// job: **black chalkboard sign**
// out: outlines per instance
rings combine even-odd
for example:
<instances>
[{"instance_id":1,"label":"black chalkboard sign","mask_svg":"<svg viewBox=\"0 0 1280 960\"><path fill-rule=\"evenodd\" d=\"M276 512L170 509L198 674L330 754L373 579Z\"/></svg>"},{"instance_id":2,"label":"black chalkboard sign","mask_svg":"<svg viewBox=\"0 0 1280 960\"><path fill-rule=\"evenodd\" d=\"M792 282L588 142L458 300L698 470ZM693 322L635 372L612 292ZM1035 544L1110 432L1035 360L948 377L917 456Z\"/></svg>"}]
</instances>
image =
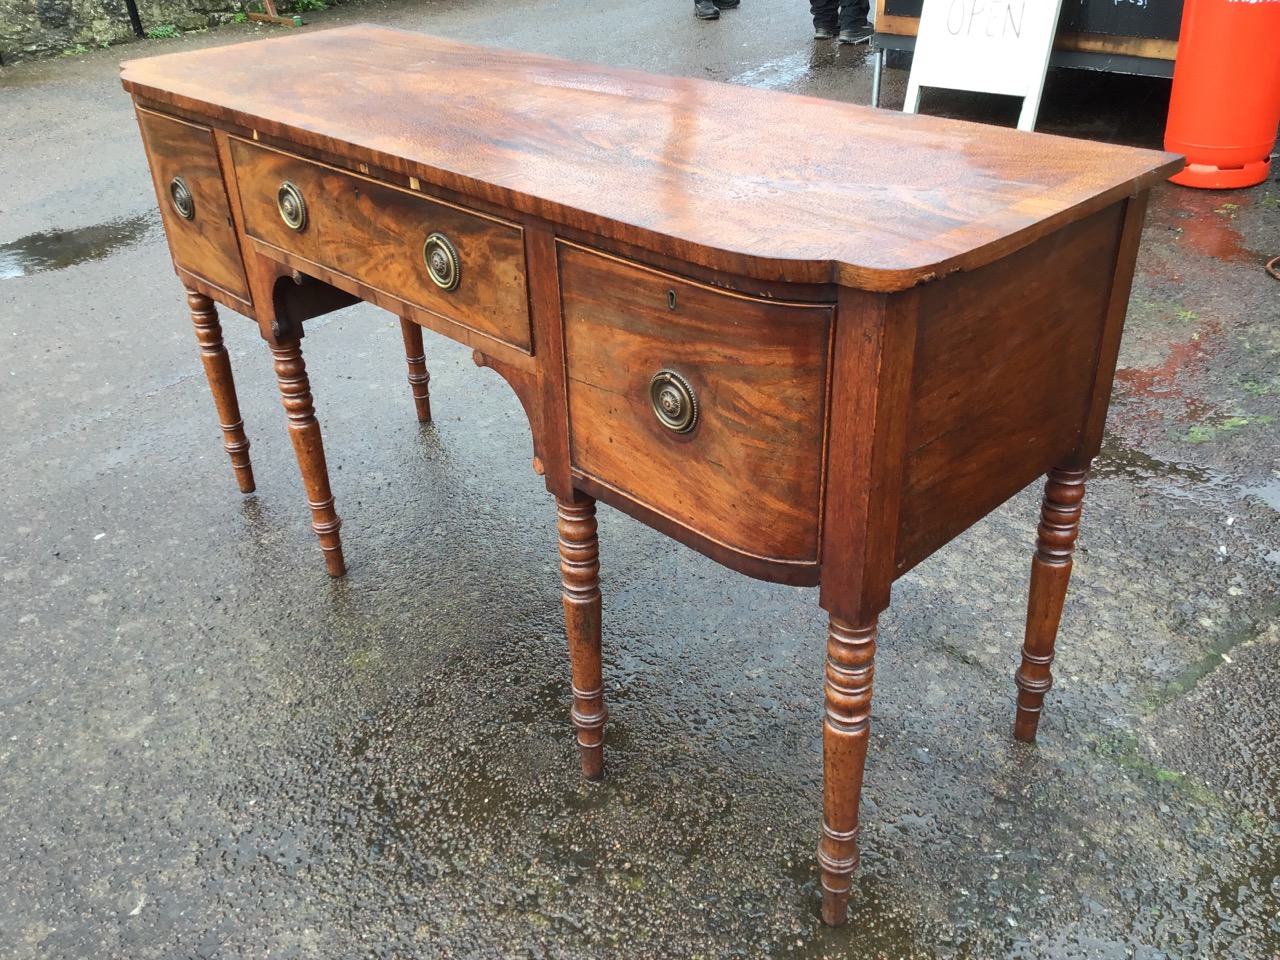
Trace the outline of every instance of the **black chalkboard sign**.
<instances>
[{"instance_id":1,"label":"black chalkboard sign","mask_svg":"<svg viewBox=\"0 0 1280 960\"><path fill-rule=\"evenodd\" d=\"M1182 0L1063 0L1058 25L1059 32L1097 34L1111 36L1177 40L1180 30L1182 11ZM885 0L885 15L918 18L922 13L923 0Z\"/></svg>"},{"instance_id":2,"label":"black chalkboard sign","mask_svg":"<svg viewBox=\"0 0 1280 960\"><path fill-rule=\"evenodd\" d=\"M923 7L923 0L886 0L884 9L884 13L889 16L897 16L914 18L918 19L921 15Z\"/></svg>"}]
</instances>

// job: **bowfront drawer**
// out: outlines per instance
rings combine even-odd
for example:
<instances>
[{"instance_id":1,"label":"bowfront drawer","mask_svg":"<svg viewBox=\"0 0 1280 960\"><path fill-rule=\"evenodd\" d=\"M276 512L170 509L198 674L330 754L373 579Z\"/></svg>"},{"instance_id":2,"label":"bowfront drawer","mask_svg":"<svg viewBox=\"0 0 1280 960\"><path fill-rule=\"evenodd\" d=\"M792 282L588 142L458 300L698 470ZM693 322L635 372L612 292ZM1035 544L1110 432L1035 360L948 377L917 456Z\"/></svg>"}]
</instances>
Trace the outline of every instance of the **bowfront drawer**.
<instances>
[{"instance_id":1,"label":"bowfront drawer","mask_svg":"<svg viewBox=\"0 0 1280 960\"><path fill-rule=\"evenodd\" d=\"M243 140L232 139L232 150L247 235L529 353L531 342L522 229L517 225Z\"/></svg>"},{"instance_id":2,"label":"bowfront drawer","mask_svg":"<svg viewBox=\"0 0 1280 960\"><path fill-rule=\"evenodd\" d=\"M728 293L564 243L560 249L573 470L614 489L700 535L744 553L787 562L806 563L818 560L829 347L833 310L830 306L774 302Z\"/></svg>"},{"instance_id":3,"label":"bowfront drawer","mask_svg":"<svg viewBox=\"0 0 1280 960\"><path fill-rule=\"evenodd\" d=\"M140 109L137 112L172 256L178 267L247 302L249 293L212 132L209 128Z\"/></svg>"}]
</instances>

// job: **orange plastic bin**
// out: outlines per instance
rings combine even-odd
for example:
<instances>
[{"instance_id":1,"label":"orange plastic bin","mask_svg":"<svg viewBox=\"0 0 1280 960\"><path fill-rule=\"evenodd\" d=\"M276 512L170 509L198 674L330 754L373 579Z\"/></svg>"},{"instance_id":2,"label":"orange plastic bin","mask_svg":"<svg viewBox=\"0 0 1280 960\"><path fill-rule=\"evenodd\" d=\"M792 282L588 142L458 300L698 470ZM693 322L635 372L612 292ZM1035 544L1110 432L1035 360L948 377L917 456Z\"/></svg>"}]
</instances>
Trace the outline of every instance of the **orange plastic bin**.
<instances>
[{"instance_id":1,"label":"orange plastic bin","mask_svg":"<svg viewBox=\"0 0 1280 960\"><path fill-rule=\"evenodd\" d=\"M1165 138L1165 149L1187 155L1185 169L1170 179L1177 184L1210 189L1246 187L1262 182L1267 176L1280 122L1280 0L1185 0Z\"/></svg>"}]
</instances>

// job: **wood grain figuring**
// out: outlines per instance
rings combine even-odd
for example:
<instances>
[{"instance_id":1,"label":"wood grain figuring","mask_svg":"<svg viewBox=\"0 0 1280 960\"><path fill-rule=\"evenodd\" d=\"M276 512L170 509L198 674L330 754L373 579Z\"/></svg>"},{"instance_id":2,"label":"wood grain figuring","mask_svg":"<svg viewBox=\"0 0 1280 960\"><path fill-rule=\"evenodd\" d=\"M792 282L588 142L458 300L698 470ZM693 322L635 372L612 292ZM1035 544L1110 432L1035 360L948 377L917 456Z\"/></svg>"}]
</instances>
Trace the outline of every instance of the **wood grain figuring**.
<instances>
[{"instance_id":1,"label":"wood grain figuring","mask_svg":"<svg viewBox=\"0 0 1280 960\"><path fill-rule=\"evenodd\" d=\"M310 385L299 341L293 339L271 347L279 387L288 419L288 429L307 493L312 514L312 529L318 536L329 574L333 577L343 576L346 571L339 533L341 522L334 505L334 498L331 492L320 427L315 415Z\"/></svg>"},{"instance_id":2,"label":"wood grain figuring","mask_svg":"<svg viewBox=\"0 0 1280 960\"><path fill-rule=\"evenodd\" d=\"M150 161L159 207L175 266L243 300L249 299L248 287L211 129L138 109L137 116ZM170 187L174 177L183 177L194 200L194 217L189 221L178 214L172 202Z\"/></svg>"},{"instance_id":3,"label":"wood grain figuring","mask_svg":"<svg viewBox=\"0 0 1280 960\"><path fill-rule=\"evenodd\" d=\"M1119 203L986 269L921 288L921 317L914 368L908 448L900 507L895 569L901 574L1039 477L1080 445L1082 425L1093 400L1094 370L1104 332L1124 205Z\"/></svg>"},{"instance_id":4,"label":"wood grain figuring","mask_svg":"<svg viewBox=\"0 0 1280 960\"><path fill-rule=\"evenodd\" d=\"M563 587L563 601L571 660L573 699L571 717L577 732L583 775L595 781L603 776L603 742L607 713L603 700L601 640L601 596L599 580L599 553L594 499L578 493L573 499L557 499L557 523Z\"/></svg>"},{"instance_id":5,"label":"wood grain figuring","mask_svg":"<svg viewBox=\"0 0 1280 960\"><path fill-rule=\"evenodd\" d=\"M187 299L201 352L201 358L217 410L224 439L224 448L230 457L240 491L247 494L255 491L255 484L249 454L250 444L244 431L229 357L224 345L221 327L214 302L208 297L192 289L186 289Z\"/></svg>"},{"instance_id":6,"label":"wood grain figuring","mask_svg":"<svg viewBox=\"0 0 1280 960\"><path fill-rule=\"evenodd\" d=\"M1035 738L1044 698L1052 684L1051 668L1059 625L1069 581L1085 490L1086 468L1053 468L1046 483L1034 555L1021 664L1014 677L1018 689L1015 727L1015 738L1030 742Z\"/></svg>"},{"instance_id":7,"label":"wood grain figuring","mask_svg":"<svg viewBox=\"0 0 1280 960\"><path fill-rule=\"evenodd\" d=\"M234 139L231 144L244 219L248 235L402 299L527 352L532 350L521 227L289 155ZM431 279L423 255L423 242L435 231L445 234L455 246L462 266L458 288L445 292ZM278 189L285 180L296 184L306 201L307 225L300 233L288 227L277 208Z\"/></svg>"},{"instance_id":8,"label":"wood grain figuring","mask_svg":"<svg viewBox=\"0 0 1280 960\"><path fill-rule=\"evenodd\" d=\"M564 244L560 249L572 463L576 471L622 491L650 508L711 539L746 552L783 562L813 562L818 552L829 335L833 311L828 307L767 302L732 295ZM662 369L672 369L691 382L700 406L697 424L688 434L677 434L661 424L651 408L650 379Z\"/></svg>"},{"instance_id":9,"label":"wood grain figuring","mask_svg":"<svg viewBox=\"0 0 1280 960\"><path fill-rule=\"evenodd\" d=\"M124 87L139 96L339 154L524 213L727 272L803 282L837 281L875 291L901 290L936 276L992 262L1069 222L1155 183L1182 164L1174 155L894 112L751 88L572 63L519 51L493 49L374 27L356 26L136 61L122 66Z\"/></svg>"},{"instance_id":10,"label":"wood grain figuring","mask_svg":"<svg viewBox=\"0 0 1280 960\"><path fill-rule=\"evenodd\" d=\"M400 320L408 370L408 379L413 397L418 421L424 423L432 421L429 394L429 384L430 376L425 361L425 354L421 328L405 317Z\"/></svg>"},{"instance_id":11,"label":"wood grain figuring","mask_svg":"<svg viewBox=\"0 0 1280 960\"><path fill-rule=\"evenodd\" d=\"M818 854L822 887L822 916L827 925L838 926L846 921L852 875L858 866L859 805L869 736L877 629L875 620L859 626L831 618L828 633L823 735L824 781L823 825Z\"/></svg>"}]
</instances>

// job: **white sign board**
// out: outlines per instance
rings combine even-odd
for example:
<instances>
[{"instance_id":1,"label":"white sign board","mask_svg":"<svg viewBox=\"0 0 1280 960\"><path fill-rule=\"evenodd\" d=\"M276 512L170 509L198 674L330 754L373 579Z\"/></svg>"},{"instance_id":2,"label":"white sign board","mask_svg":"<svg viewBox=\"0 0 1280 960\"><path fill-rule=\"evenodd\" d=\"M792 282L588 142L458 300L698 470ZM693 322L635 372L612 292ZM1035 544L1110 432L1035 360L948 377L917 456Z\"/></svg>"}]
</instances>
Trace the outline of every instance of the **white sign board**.
<instances>
[{"instance_id":1,"label":"white sign board","mask_svg":"<svg viewBox=\"0 0 1280 960\"><path fill-rule=\"evenodd\" d=\"M1023 130L1033 129L1062 0L924 0L903 112L914 113L918 111L921 87L937 87L1007 95L1025 98L1017 127Z\"/></svg>"}]
</instances>

